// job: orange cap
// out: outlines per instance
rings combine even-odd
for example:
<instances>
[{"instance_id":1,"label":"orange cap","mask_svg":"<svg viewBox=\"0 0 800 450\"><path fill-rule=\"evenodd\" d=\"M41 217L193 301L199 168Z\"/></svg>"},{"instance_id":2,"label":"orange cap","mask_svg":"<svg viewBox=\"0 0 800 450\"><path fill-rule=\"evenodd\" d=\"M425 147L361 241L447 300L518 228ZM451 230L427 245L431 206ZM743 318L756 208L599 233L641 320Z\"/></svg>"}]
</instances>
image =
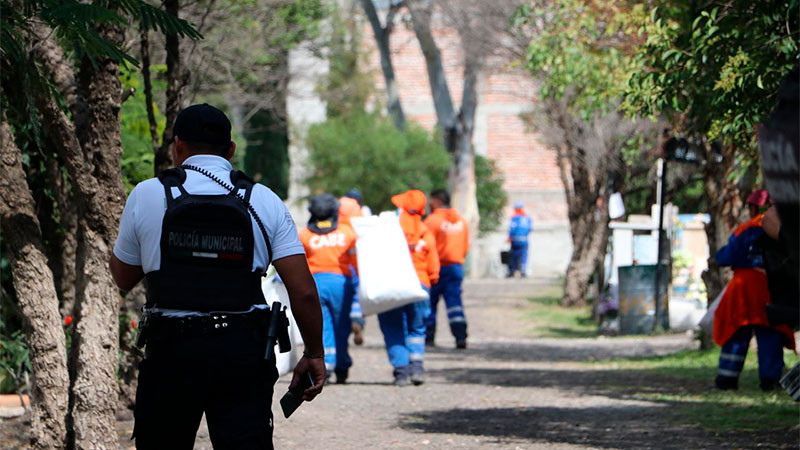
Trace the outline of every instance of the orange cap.
<instances>
[{"instance_id":1,"label":"orange cap","mask_svg":"<svg viewBox=\"0 0 800 450\"><path fill-rule=\"evenodd\" d=\"M421 190L412 189L400 194L393 196L391 200L394 205L405 210L408 214L423 216L426 204L426 196Z\"/></svg>"}]
</instances>

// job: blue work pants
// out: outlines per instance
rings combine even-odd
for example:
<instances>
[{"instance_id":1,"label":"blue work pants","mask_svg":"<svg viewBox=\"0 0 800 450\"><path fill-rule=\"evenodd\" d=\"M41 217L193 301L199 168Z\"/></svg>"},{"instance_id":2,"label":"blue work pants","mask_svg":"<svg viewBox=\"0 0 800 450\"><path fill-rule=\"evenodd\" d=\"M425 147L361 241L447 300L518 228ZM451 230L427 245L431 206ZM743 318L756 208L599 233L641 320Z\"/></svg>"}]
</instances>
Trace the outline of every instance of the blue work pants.
<instances>
[{"instance_id":1,"label":"blue work pants","mask_svg":"<svg viewBox=\"0 0 800 450\"><path fill-rule=\"evenodd\" d=\"M353 292L353 284L349 277L340 274L328 273L317 273L313 275L315 280L320 298L323 320L323 343L325 355L325 362L328 372L335 370L346 370L353 364L348 351L348 340L351 330L351 322L350 315Z\"/></svg>"},{"instance_id":2,"label":"blue work pants","mask_svg":"<svg viewBox=\"0 0 800 450\"><path fill-rule=\"evenodd\" d=\"M365 321L358 297L359 279L357 275L354 275L350 278L352 279L353 289L352 305L351 307L350 316L351 322L359 324L363 328L365 325ZM351 269L352 273L355 271Z\"/></svg>"},{"instance_id":3,"label":"blue work pants","mask_svg":"<svg viewBox=\"0 0 800 450\"><path fill-rule=\"evenodd\" d=\"M718 366L718 374L720 378L726 378L730 380L738 378L743 369L745 360L753 333L755 333L757 341L757 347L759 376L762 381L777 381L781 376L784 364L783 357L782 335L774 329L766 326L743 326L723 345L720 355Z\"/></svg>"},{"instance_id":4,"label":"blue work pants","mask_svg":"<svg viewBox=\"0 0 800 450\"><path fill-rule=\"evenodd\" d=\"M508 267L509 271L509 276L513 276L518 269L522 275L526 275L526 267L528 255L528 242L516 242L512 241L511 246L511 259Z\"/></svg>"},{"instance_id":5,"label":"blue work pants","mask_svg":"<svg viewBox=\"0 0 800 450\"><path fill-rule=\"evenodd\" d=\"M389 360L394 369L394 377L423 373L423 361L425 350L425 318L428 314L429 302L424 300L406 305L378 314L379 325L383 334ZM428 287L422 287L429 293Z\"/></svg>"},{"instance_id":6,"label":"blue work pants","mask_svg":"<svg viewBox=\"0 0 800 450\"><path fill-rule=\"evenodd\" d=\"M430 298L430 312L426 318L427 338L430 342L434 338L436 330L437 307L441 296L444 296L445 303L450 329L452 334L456 340L465 340L467 336L467 324L463 308L462 297L463 268L462 264L452 264L442 266L440 270L440 276L438 282L432 286Z\"/></svg>"}]
</instances>

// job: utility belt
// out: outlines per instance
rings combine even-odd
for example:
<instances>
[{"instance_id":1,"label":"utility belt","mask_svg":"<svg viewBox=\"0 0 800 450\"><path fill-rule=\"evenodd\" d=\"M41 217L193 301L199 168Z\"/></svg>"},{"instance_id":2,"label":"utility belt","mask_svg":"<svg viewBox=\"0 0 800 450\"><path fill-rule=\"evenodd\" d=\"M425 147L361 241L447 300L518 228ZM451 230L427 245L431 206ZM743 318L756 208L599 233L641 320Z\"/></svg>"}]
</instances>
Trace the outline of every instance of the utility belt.
<instances>
[{"instance_id":1,"label":"utility belt","mask_svg":"<svg viewBox=\"0 0 800 450\"><path fill-rule=\"evenodd\" d=\"M140 349L148 344L194 338L204 336L212 337L227 333L257 331L264 330L266 335L267 349L265 360L274 357L274 346L278 342L281 354L287 352L291 349L288 327L289 323L286 311L279 302L274 302L271 309L260 309L256 308L246 312L200 312L190 315L183 316L167 315L162 311L155 309L143 307L136 344Z\"/></svg>"}]
</instances>

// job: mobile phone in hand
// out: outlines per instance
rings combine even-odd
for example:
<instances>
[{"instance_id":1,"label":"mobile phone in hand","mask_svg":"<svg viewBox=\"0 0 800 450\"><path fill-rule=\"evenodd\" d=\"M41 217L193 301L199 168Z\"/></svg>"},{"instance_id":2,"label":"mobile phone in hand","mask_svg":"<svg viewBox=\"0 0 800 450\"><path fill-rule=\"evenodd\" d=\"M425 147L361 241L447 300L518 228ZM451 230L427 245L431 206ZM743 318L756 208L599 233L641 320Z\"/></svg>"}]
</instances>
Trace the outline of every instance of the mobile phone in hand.
<instances>
[{"instance_id":1,"label":"mobile phone in hand","mask_svg":"<svg viewBox=\"0 0 800 450\"><path fill-rule=\"evenodd\" d=\"M303 403L303 394L305 390L314 385L310 370L301 375L300 377L300 381L295 388L288 390L286 394L281 398L280 403L285 418L289 418L294 411Z\"/></svg>"}]
</instances>

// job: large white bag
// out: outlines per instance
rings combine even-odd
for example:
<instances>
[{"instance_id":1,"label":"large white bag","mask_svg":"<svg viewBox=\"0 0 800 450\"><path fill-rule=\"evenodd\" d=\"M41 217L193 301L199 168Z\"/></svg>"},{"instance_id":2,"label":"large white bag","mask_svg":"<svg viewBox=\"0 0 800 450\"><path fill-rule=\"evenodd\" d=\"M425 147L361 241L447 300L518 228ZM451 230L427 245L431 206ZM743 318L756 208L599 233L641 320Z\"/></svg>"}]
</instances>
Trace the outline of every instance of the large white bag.
<instances>
[{"instance_id":1,"label":"large white bag","mask_svg":"<svg viewBox=\"0 0 800 450\"><path fill-rule=\"evenodd\" d=\"M356 245L359 274L359 300L364 315L377 314L411 303L428 299L429 295L422 288L411 259L408 245L396 214L392 212L384 212L377 216L351 218L351 222L358 237Z\"/></svg>"},{"instance_id":2,"label":"large white bag","mask_svg":"<svg viewBox=\"0 0 800 450\"><path fill-rule=\"evenodd\" d=\"M287 308L287 315L289 323L289 334L291 345L291 351L284 353L280 353L279 345L275 345L276 365L280 376L292 372L298 361L300 352L297 346L304 344L296 322L292 313L288 293L282 281L273 275L262 278L262 288L267 304L271 305L275 302L279 302Z\"/></svg>"},{"instance_id":3,"label":"large white bag","mask_svg":"<svg viewBox=\"0 0 800 450\"><path fill-rule=\"evenodd\" d=\"M718 307L721 300L727 288L727 284L719 294L715 300L710 306L704 315L698 323L699 327L709 336L713 333L713 323L715 312Z\"/></svg>"}]
</instances>

